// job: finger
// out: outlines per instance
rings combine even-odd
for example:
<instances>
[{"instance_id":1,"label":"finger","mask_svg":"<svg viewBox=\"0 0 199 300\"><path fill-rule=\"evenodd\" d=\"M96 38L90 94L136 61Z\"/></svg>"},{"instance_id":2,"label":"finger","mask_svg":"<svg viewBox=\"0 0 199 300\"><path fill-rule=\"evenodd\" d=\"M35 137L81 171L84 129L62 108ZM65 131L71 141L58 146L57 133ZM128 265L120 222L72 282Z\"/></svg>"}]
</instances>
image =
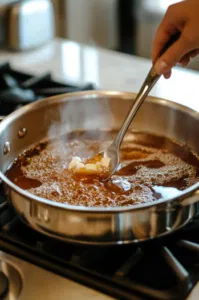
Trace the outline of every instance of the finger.
<instances>
[{"instance_id":1,"label":"finger","mask_svg":"<svg viewBox=\"0 0 199 300\"><path fill-rule=\"evenodd\" d=\"M189 61L191 57L192 58L196 57L199 53L199 49L194 49L196 50L193 50L189 52L181 58L180 63L184 64L184 61L185 63L188 59Z\"/></svg>"},{"instance_id":2,"label":"finger","mask_svg":"<svg viewBox=\"0 0 199 300\"><path fill-rule=\"evenodd\" d=\"M189 61L190 63L191 53L193 51L189 52L183 56L179 62L179 65L183 67L186 67L184 66L188 65Z\"/></svg>"},{"instance_id":3,"label":"finger","mask_svg":"<svg viewBox=\"0 0 199 300\"><path fill-rule=\"evenodd\" d=\"M158 29L154 40L153 43L152 59L153 63L154 63L157 57L164 46L170 38L171 36L175 34L181 29L180 20L178 20L178 16L177 12L174 8L174 6L170 6L165 15L161 23L160 24Z\"/></svg>"},{"instance_id":4,"label":"finger","mask_svg":"<svg viewBox=\"0 0 199 300\"><path fill-rule=\"evenodd\" d=\"M194 48L192 43L185 38L184 39L183 33L180 38L165 52L157 62L155 65L155 67L156 71L159 75L164 74L167 72L181 60L183 56L187 54L189 52Z\"/></svg>"},{"instance_id":5,"label":"finger","mask_svg":"<svg viewBox=\"0 0 199 300\"><path fill-rule=\"evenodd\" d=\"M196 57L199 53L199 49L196 49L190 52L190 57L192 58Z\"/></svg>"},{"instance_id":6,"label":"finger","mask_svg":"<svg viewBox=\"0 0 199 300\"><path fill-rule=\"evenodd\" d=\"M156 59L158 56L160 52L163 48L167 42L168 42L172 35L169 32L162 28L159 28L159 29L154 40L153 44L152 59L153 64L154 64Z\"/></svg>"},{"instance_id":7,"label":"finger","mask_svg":"<svg viewBox=\"0 0 199 300\"><path fill-rule=\"evenodd\" d=\"M169 79L171 77L172 71L170 69L170 71L164 74L164 78L167 79Z\"/></svg>"},{"instance_id":8,"label":"finger","mask_svg":"<svg viewBox=\"0 0 199 300\"><path fill-rule=\"evenodd\" d=\"M186 56L182 59L181 60L179 64L180 66L184 67L188 65L190 61L190 57L186 57Z\"/></svg>"},{"instance_id":9,"label":"finger","mask_svg":"<svg viewBox=\"0 0 199 300\"><path fill-rule=\"evenodd\" d=\"M170 26L166 28L162 28L163 25L162 25L157 32L156 36L153 42L152 60L153 62L154 63L160 52L172 36L178 32L177 28L174 27L170 25Z\"/></svg>"},{"instance_id":10,"label":"finger","mask_svg":"<svg viewBox=\"0 0 199 300\"><path fill-rule=\"evenodd\" d=\"M190 52L186 54L180 59L179 64L184 65L187 60L190 60Z\"/></svg>"}]
</instances>

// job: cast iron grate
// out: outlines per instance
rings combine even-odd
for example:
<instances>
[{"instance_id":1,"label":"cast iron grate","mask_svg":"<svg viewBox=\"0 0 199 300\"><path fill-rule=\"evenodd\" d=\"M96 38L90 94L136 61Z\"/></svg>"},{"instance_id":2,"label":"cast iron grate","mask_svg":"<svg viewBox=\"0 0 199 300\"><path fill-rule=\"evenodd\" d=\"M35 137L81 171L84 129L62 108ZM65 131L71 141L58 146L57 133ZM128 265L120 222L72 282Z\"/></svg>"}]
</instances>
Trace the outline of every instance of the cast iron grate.
<instances>
[{"instance_id":1,"label":"cast iron grate","mask_svg":"<svg viewBox=\"0 0 199 300\"><path fill-rule=\"evenodd\" d=\"M13 69L9 63L5 63L0 65L0 111L1 115L6 115L10 113L16 109L22 106L43 98L49 96L71 92L87 90L92 90L96 88L93 84L89 83L83 86L75 86L64 83L60 83L53 80L50 73L46 73L40 76L34 76L17 71Z\"/></svg>"}]
</instances>

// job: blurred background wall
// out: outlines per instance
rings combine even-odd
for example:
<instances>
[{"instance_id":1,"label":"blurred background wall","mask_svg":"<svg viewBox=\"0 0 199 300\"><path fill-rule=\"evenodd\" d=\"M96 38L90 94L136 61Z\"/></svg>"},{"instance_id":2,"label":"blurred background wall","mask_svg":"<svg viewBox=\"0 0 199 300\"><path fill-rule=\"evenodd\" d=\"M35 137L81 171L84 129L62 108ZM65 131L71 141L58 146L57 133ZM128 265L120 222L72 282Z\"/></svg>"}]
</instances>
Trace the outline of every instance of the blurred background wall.
<instances>
[{"instance_id":1,"label":"blurred background wall","mask_svg":"<svg viewBox=\"0 0 199 300\"><path fill-rule=\"evenodd\" d=\"M169 5L180 1L182 0L97 0L52 0L55 6L57 29L57 35L82 43L99 46L104 48L111 49L134 55L150 58L151 54L152 43L155 33L160 22ZM189 68L199 70L199 57L189 64Z\"/></svg>"}]
</instances>

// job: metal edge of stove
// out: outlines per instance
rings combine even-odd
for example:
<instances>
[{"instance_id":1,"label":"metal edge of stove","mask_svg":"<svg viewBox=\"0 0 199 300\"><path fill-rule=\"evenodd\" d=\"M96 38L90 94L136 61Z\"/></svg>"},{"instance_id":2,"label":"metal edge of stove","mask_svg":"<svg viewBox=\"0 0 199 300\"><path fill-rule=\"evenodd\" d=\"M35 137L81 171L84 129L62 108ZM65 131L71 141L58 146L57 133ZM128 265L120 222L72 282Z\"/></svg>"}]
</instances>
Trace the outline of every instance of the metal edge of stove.
<instances>
[{"instance_id":1,"label":"metal edge of stove","mask_svg":"<svg viewBox=\"0 0 199 300\"><path fill-rule=\"evenodd\" d=\"M4 266L2 269L3 273L8 277L9 283L9 291L5 299L20 300L46 299L51 300L62 300L66 297L70 299L79 299L84 300L88 299L103 300L115 299L106 295L68 279L53 273L41 268L21 259L15 257L0 250L0 261ZM17 272L20 279L16 280ZM11 270L15 270L16 273L8 271ZM13 279L13 273L15 276Z\"/></svg>"}]
</instances>

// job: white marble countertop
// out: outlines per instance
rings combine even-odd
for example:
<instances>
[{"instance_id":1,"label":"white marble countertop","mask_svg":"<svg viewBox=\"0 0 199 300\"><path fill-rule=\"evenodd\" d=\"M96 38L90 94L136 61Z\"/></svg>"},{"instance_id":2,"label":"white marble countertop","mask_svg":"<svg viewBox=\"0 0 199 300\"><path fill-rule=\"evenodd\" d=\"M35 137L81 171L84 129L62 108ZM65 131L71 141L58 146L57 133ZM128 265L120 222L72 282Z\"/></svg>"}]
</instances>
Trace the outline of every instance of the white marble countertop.
<instances>
[{"instance_id":1,"label":"white marble countertop","mask_svg":"<svg viewBox=\"0 0 199 300\"><path fill-rule=\"evenodd\" d=\"M146 76L151 66L150 60L138 57L126 55L120 53L79 44L69 41L61 39L56 39L38 49L26 52L14 52L0 51L0 63L7 61L11 62L13 66L20 70L26 71L36 75L44 73L48 71L52 72L54 78L65 82L79 84L94 82L99 89L130 91L137 92ZM199 72L187 70L180 68L174 68L172 78L168 80L161 78L151 92L151 95L175 101L199 111Z\"/></svg>"},{"instance_id":2,"label":"white marble countertop","mask_svg":"<svg viewBox=\"0 0 199 300\"><path fill-rule=\"evenodd\" d=\"M151 66L150 60L145 59L133 56L126 55L115 52L79 44L69 41L61 39L56 39L38 49L26 52L16 52L0 51L0 64L7 61L11 63L13 67L31 74L38 75L50 71L55 79L74 84L82 84L90 82L95 83L99 89L127 91L137 92L146 76ZM171 100L192 108L199 111L199 72L191 71L176 67L170 80L166 80L162 77L150 94L159 97ZM186 300L197 300L199 297L199 284L198 284Z\"/></svg>"}]
</instances>

